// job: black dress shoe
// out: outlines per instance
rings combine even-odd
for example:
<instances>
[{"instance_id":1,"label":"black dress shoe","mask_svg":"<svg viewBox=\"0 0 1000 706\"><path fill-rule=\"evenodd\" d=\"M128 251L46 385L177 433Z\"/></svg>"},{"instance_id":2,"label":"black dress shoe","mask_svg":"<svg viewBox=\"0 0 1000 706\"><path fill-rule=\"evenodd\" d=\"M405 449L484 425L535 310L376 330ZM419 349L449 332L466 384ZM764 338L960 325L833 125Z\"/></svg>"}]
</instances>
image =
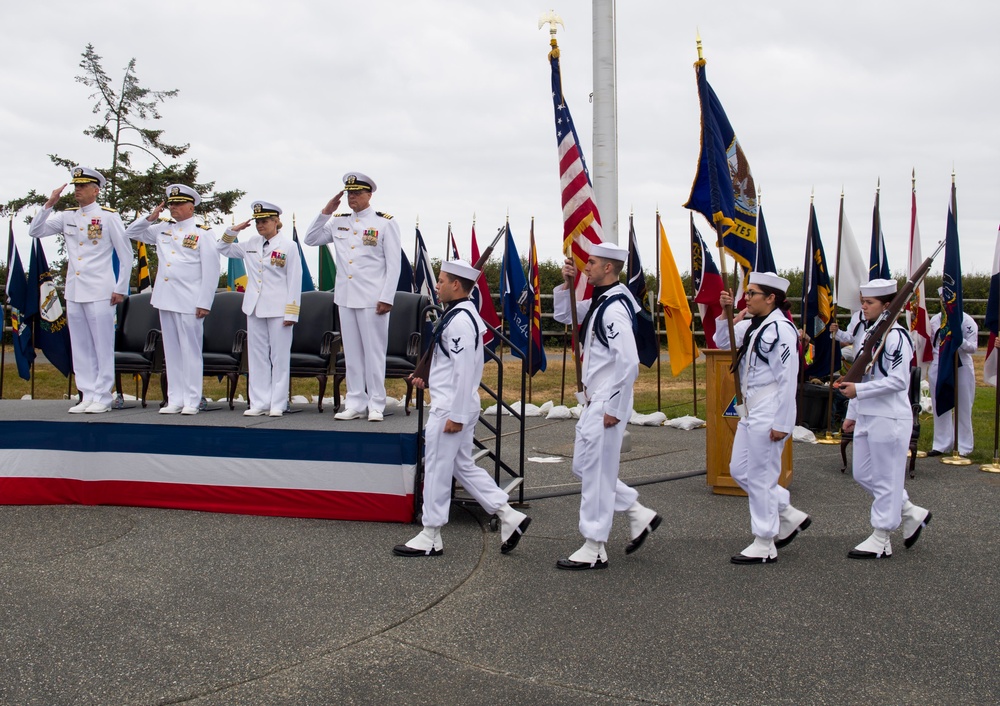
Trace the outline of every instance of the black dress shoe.
<instances>
[{"instance_id":1,"label":"black dress shoe","mask_svg":"<svg viewBox=\"0 0 1000 706\"><path fill-rule=\"evenodd\" d=\"M501 546L501 553L506 554L514 550L518 544L522 536L532 521L530 517L526 517L515 530L513 534L509 537L507 541L503 542Z\"/></svg>"},{"instance_id":2,"label":"black dress shoe","mask_svg":"<svg viewBox=\"0 0 1000 706\"><path fill-rule=\"evenodd\" d=\"M443 549L436 549L424 550L410 547L404 544L394 546L393 551L393 555L405 557L439 556L443 554Z\"/></svg>"},{"instance_id":3,"label":"black dress shoe","mask_svg":"<svg viewBox=\"0 0 1000 706\"><path fill-rule=\"evenodd\" d=\"M926 456L929 457L935 457L945 455L946 452L940 451L941 450L931 449L933 450L927 452Z\"/></svg>"},{"instance_id":4,"label":"black dress shoe","mask_svg":"<svg viewBox=\"0 0 1000 706\"><path fill-rule=\"evenodd\" d=\"M932 518L932 513L928 511L928 514L922 523L910 537L904 539L904 545L907 549L912 547L918 540L922 531L923 527L929 524Z\"/></svg>"},{"instance_id":5,"label":"black dress shoe","mask_svg":"<svg viewBox=\"0 0 1000 706\"><path fill-rule=\"evenodd\" d=\"M663 518L657 514L654 517L638 537L628 542L625 549L625 554L631 554L640 548L652 532L656 530L661 523Z\"/></svg>"},{"instance_id":6,"label":"black dress shoe","mask_svg":"<svg viewBox=\"0 0 1000 706\"><path fill-rule=\"evenodd\" d=\"M740 554L731 557L731 563L739 565L759 564L776 563L777 561L777 557L772 558L770 557L753 557Z\"/></svg>"},{"instance_id":7,"label":"black dress shoe","mask_svg":"<svg viewBox=\"0 0 1000 706\"><path fill-rule=\"evenodd\" d=\"M596 569L606 569L608 566L608 561L602 561L598 559L594 564L583 562L574 561L567 558L562 558L557 561L556 565L558 569L577 571Z\"/></svg>"},{"instance_id":8,"label":"black dress shoe","mask_svg":"<svg viewBox=\"0 0 1000 706\"><path fill-rule=\"evenodd\" d=\"M796 537L798 533L808 528L811 524L811 518L807 516L789 536L783 539L778 539L776 536L774 542L776 548L781 548L786 546L792 542Z\"/></svg>"},{"instance_id":9,"label":"black dress shoe","mask_svg":"<svg viewBox=\"0 0 1000 706\"><path fill-rule=\"evenodd\" d=\"M891 559L892 555L887 553L879 554L867 551L862 551L855 549L853 549L848 552L848 558L863 560L884 558L885 559Z\"/></svg>"}]
</instances>

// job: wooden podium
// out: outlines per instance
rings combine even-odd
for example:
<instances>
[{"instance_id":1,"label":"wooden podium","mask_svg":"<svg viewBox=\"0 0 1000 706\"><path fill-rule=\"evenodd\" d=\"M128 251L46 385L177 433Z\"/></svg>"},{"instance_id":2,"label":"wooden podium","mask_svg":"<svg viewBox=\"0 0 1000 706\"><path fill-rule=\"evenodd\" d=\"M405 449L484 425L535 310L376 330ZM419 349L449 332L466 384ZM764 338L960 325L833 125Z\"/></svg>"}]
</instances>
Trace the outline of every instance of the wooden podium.
<instances>
[{"instance_id":1,"label":"wooden podium","mask_svg":"<svg viewBox=\"0 0 1000 706\"><path fill-rule=\"evenodd\" d=\"M732 359L731 350L708 349L703 351L706 357L706 387L707 409L706 459L707 483L715 494L747 496L730 475L729 466L733 443L739 418L722 416L732 401L735 394L734 378L729 371ZM792 480L793 453L792 448L793 442L789 439L783 451L779 484L787 488Z\"/></svg>"}]
</instances>

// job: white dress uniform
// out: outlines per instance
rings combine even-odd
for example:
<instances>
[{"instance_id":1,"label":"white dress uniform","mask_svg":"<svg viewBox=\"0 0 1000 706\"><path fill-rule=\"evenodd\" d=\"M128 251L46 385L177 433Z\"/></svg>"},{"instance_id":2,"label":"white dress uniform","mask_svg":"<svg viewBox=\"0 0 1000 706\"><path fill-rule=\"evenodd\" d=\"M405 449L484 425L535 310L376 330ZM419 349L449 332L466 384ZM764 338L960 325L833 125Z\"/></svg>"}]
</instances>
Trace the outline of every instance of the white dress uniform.
<instances>
[{"instance_id":1,"label":"white dress uniform","mask_svg":"<svg viewBox=\"0 0 1000 706\"><path fill-rule=\"evenodd\" d=\"M978 326L973 318L964 311L962 329L963 339L959 352L959 366L956 371L958 427L959 438L958 449L959 454L965 456L973 451L974 441L971 417L975 394L975 376L972 356L978 348ZM929 335L933 343L932 348L933 356L928 373L931 396L935 407L933 449L942 452L950 452L954 446L954 426L953 409L941 416L936 415L936 387L939 362L940 329L942 316L939 312L931 318L929 324Z\"/></svg>"},{"instance_id":2,"label":"white dress uniform","mask_svg":"<svg viewBox=\"0 0 1000 706\"><path fill-rule=\"evenodd\" d=\"M625 550L630 552L636 539L659 526L659 515L638 503L638 492L618 479L622 441L633 410L633 386L638 376L639 361L633 328L634 315L641 309L626 286L618 282L607 288L595 288L596 305L593 298L577 303L578 319L581 323L580 341L582 358L583 410L576 426L572 471L582 481L579 530L588 544L568 559L572 562L594 560L584 556L586 547L592 542L600 545L596 563L606 565L607 557L604 545L608 540L615 512L628 512L633 542ZM554 318L561 323L571 323L570 292L564 284L553 290ZM610 427L603 426L605 413L617 419L619 423ZM604 304L610 299L619 295L625 297ZM588 319L588 313L595 305L594 314Z\"/></svg>"},{"instance_id":3,"label":"white dress uniform","mask_svg":"<svg viewBox=\"0 0 1000 706\"><path fill-rule=\"evenodd\" d=\"M196 317L196 308L211 310L221 271L216 236L210 227L197 224L193 217L180 222L166 221L149 222L146 217L140 217L127 228L126 234L132 239L156 246L159 265L151 299L152 305L158 309L168 378L168 407L197 411L202 399L203 371L203 320Z\"/></svg>"},{"instance_id":4,"label":"white dress uniform","mask_svg":"<svg viewBox=\"0 0 1000 706\"><path fill-rule=\"evenodd\" d=\"M70 330L74 375L84 403L110 408L114 381L115 306L111 304L112 294L128 295L133 258L133 251L118 213L112 209L102 208L96 203L58 213L44 207L33 219L29 231L30 237L37 238L60 234L64 236L67 259L65 295L67 303L67 319ZM112 252L118 253L119 273L116 281L113 271Z\"/></svg>"},{"instance_id":5,"label":"white dress uniform","mask_svg":"<svg viewBox=\"0 0 1000 706\"><path fill-rule=\"evenodd\" d=\"M747 414L739 420L734 440L730 465L730 475L748 493L752 535L769 543L782 535L782 523L791 508L789 491L778 484L783 450L791 437L796 417L796 390L799 362L796 329L779 307L767 315L753 331L748 331L755 320L747 318L734 325L735 345L747 347L740 361L740 383ZM731 347L725 319L719 319L714 338L719 349ZM780 442L771 441L771 429L787 434Z\"/></svg>"},{"instance_id":6,"label":"white dress uniform","mask_svg":"<svg viewBox=\"0 0 1000 706\"><path fill-rule=\"evenodd\" d=\"M243 260L248 276L242 307L248 318L249 390L251 411L269 411L274 416L278 416L286 410L289 390L290 351L293 329L284 322L298 322L301 299L302 269L297 245L289 235L279 232L269 240L260 235L253 235L244 243L235 242L238 233L227 229L219 244L219 252L225 257Z\"/></svg>"},{"instance_id":7,"label":"white dress uniform","mask_svg":"<svg viewBox=\"0 0 1000 706\"><path fill-rule=\"evenodd\" d=\"M331 215L320 214L311 224L304 238L306 244L316 246L334 244L337 269L334 292L339 311L340 326L345 358L347 390L344 410L384 412L385 403L385 364L390 314L378 315L375 309L377 302L393 305L401 264L401 245L398 227L393 218L370 207L362 211Z\"/></svg>"}]
</instances>

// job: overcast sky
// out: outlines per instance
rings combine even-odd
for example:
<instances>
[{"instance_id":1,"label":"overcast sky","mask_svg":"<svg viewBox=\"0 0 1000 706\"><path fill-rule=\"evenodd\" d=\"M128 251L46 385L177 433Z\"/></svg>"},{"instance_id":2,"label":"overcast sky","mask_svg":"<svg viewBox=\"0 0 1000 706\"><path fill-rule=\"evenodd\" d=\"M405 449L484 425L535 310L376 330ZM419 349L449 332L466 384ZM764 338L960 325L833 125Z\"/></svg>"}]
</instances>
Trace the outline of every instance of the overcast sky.
<instances>
[{"instance_id":1,"label":"overcast sky","mask_svg":"<svg viewBox=\"0 0 1000 706\"><path fill-rule=\"evenodd\" d=\"M546 31L537 29L539 15L553 7L567 25L559 32L564 90L587 157L591 160L592 9L585 0L477 2L453 0L371 0L361 3L260 2L256 0L158 3L50 0L44 3L4 3L0 82L0 202L34 189L47 193L67 179L45 156L52 152L88 165L110 162L106 148L81 134L93 120L87 89L74 81L81 52L91 41L113 77L135 56L142 86L178 90L157 122L168 142L189 143L205 180L248 191L237 217L246 218L253 199L273 201L297 217L300 234L337 189L344 171L361 170L378 182L372 205L395 216L410 252L416 219L433 257L443 257L449 221L465 258L474 213L480 242L496 232L507 214L522 254L526 254L530 218L534 216L541 259L560 258L562 225ZM906 268L912 167L916 169L919 217L925 257L944 234L952 167L956 172L964 272L989 272L1000 219L1000 151L996 135L1000 81L1000 4L983 0L960 2L905 1L805 3L800 1L675 3L658 0L623 0L617 3L617 45L620 242L626 240L629 211L633 209L645 267L654 269L654 213L659 207L679 268L690 269L686 202L699 150L699 112L694 73L696 29L703 37L709 79L725 107L758 182L778 267L801 269L812 188L824 243L833 268L840 191L846 190L846 214L867 257L876 180L881 178L882 221L892 271ZM26 225L14 224L25 253ZM306 255L315 276L315 249Z\"/></svg>"}]
</instances>

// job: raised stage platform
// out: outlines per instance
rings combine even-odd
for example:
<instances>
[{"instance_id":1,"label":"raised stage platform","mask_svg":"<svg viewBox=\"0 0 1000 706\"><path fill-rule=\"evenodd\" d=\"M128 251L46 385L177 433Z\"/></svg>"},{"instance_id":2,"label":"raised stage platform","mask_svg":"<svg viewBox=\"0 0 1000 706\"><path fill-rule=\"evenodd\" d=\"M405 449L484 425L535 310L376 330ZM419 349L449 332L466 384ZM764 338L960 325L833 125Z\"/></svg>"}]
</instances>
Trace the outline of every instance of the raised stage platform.
<instances>
[{"instance_id":1,"label":"raised stage platform","mask_svg":"<svg viewBox=\"0 0 1000 706\"><path fill-rule=\"evenodd\" d=\"M417 418L399 412L376 424L363 420L334 422L332 409L320 414L314 406L297 406L301 411L278 418L244 416L241 404L232 412L225 403L213 403L209 410L193 416L159 415L156 403L144 409L139 405L98 415L69 415L69 401L0 400L0 505L55 504L118 505L294 517L399 522L410 522L414 517L413 498L417 456Z\"/></svg>"}]
</instances>

